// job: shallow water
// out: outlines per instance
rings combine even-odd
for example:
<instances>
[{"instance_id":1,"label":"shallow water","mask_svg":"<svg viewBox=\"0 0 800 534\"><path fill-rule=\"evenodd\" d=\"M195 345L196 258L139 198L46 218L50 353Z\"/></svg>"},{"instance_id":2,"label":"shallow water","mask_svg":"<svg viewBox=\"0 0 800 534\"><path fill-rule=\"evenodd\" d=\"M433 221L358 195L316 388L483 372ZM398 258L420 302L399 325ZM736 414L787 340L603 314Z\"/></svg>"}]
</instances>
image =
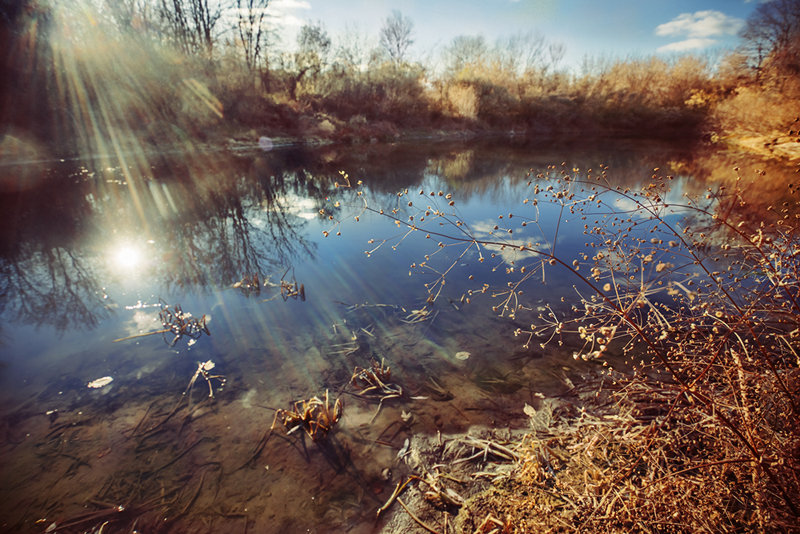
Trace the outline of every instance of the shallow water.
<instances>
[{"instance_id":1,"label":"shallow water","mask_svg":"<svg viewBox=\"0 0 800 534\"><path fill-rule=\"evenodd\" d=\"M541 346L511 335L546 311L567 312L576 295L571 281L555 268L527 283L523 309L513 320L493 312L492 292L468 294L486 282L496 289L517 278L520 267L540 261L506 250L476 248L417 232L409 235L389 218L362 208L398 209L397 217L421 216L428 205L447 213L447 219L427 219L428 229L458 236L457 219L487 238L495 225L511 228L507 213L524 214L530 169L555 175L563 169L581 175L604 164L614 185L636 187L658 168L675 170L674 193L703 191L703 181L685 170L686 151L647 143L614 143L590 148L519 145L502 140L466 145L439 143L215 153L71 161L24 168L3 167L0 172L39 177L31 188L2 192L0 371L2 390L0 522L4 531L39 532L51 525L86 532L110 520L109 528L197 532L338 531L372 532L381 526L372 519L398 479L388 474L405 439L415 433L458 432L474 426L524 427L523 404L566 389L565 379L592 367L573 360L570 343ZM327 441L315 443L299 434L268 433L277 409L326 393L345 402L343 417ZM537 242L571 258L585 249L584 227L554 206L539 205L536 224L514 228L514 238ZM355 366L365 367L384 360L404 395L382 402L358 397L350 379ZM156 334L117 340L163 329L158 313L177 304L195 320L205 316L209 335ZM446 282L434 303L426 306L426 287L447 270ZM241 281L254 275L271 283L257 292ZM208 374L214 397L197 366L212 360ZM114 380L96 390L86 385L104 376Z\"/></svg>"}]
</instances>

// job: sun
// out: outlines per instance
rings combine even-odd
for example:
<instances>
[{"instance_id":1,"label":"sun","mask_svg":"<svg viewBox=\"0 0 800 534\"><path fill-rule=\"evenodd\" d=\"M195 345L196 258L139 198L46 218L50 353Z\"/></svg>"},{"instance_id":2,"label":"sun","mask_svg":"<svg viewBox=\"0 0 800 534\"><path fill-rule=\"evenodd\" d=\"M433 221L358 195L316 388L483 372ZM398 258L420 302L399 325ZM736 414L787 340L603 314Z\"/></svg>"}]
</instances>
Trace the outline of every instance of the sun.
<instances>
[{"instance_id":1,"label":"sun","mask_svg":"<svg viewBox=\"0 0 800 534\"><path fill-rule=\"evenodd\" d=\"M142 253L137 247L130 245L121 245L112 251L111 256L112 263L119 269L129 270L134 270L141 266L142 262Z\"/></svg>"}]
</instances>

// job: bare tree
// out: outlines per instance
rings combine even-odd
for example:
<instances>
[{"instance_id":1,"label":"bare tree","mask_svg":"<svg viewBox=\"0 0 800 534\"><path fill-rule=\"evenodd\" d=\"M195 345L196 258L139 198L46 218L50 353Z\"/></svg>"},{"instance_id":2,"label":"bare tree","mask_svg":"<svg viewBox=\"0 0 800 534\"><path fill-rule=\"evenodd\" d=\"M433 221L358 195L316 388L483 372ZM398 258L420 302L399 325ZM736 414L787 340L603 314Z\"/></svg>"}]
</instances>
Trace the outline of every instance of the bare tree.
<instances>
[{"instance_id":1,"label":"bare tree","mask_svg":"<svg viewBox=\"0 0 800 534\"><path fill-rule=\"evenodd\" d=\"M215 40L215 27L221 16L222 10L219 0L160 0L158 8L158 14L166 28L168 39L188 54L202 54L210 58Z\"/></svg>"},{"instance_id":2,"label":"bare tree","mask_svg":"<svg viewBox=\"0 0 800 534\"><path fill-rule=\"evenodd\" d=\"M296 70L294 81L290 86L290 95L292 99L296 100L296 92L302 78L315 78L323 69L326 65L332 42L327 32L321 22L305 24L301 29L297 38L298 49L294 59Z\"/></svg>"},{"instance_id":3,"label":"bare tree","mask_svg":"<svg viewBox=\"0 0 800 534\"><path fill-rule=\"evenodd\" d=\"M505 39L496 41L497 55L501 59L503 67L516 74L522 74L542 69L545 60L548 44L544 37L540 33L529 32L515 34Z\"/></svg>"},{"instance_id":4,"label":"bare tree","mask_svg":"<svg viewBox=\"0 0 800 534\"><path fill-rule=\"evenodd\" d=\"M166 30L166 34L167 40L185 52L190 52L192 48L187 16L185 10L184 5L182 0L161 0L159 5L158 14Z\"/></svg>"},{"instance_id":5,"label":"bare tree","mask_svg":"<svg viewBox=\"0 0 800 534\"><path fill-rule=\"evenodd\" d=\"M375 52L375 47L374 38L371 38L357 26L347 24L343 32L337 37L336 57L336 61L339 67L351 71L360 71L374 60Z\"/></svg>"},{"instance_id":6,"label":"bare tree","mask_svg":"<svg viewBox=\"0 0 800 534\"><path fill-rule=\"evenodd\" d=\"M391 16L387 17L380 31L380 45L394 63L398 65L402 64L405 60L408 49L414 42L411 37L413 29L413 22L398 11L394 10Z\"/></svg>"},{"instance_id":7,"label":"bare tree","mask_svg":"<svg viewBox=\"0 0 800 534\"><path fill-rule=\"evenodd\" d=\"M153 10L152 3L147 0L103 0L101 5L103 10L107 11L116 27L123 32L131 33L136 32L151 32L154 21L152 20Z\"/></svg>"},{"instance_id":8,"label":"bare tree","mask_svg":"<svg viewBox=\"0 0 800 534\"><path fill-rule=\"evenodd\" d=\"M453 38L449 46L444 49L444 58L447 72L452 76L456 75L466 67L470 65L476 65L485 61L489 53L489 49L484 37L480 35L474 36L461 35Z\"/></svg>"},{"instance_id":9,"label":"bare tree","mask_svg":"<svg viewBox=\"0 0 800 534\"><path fill-rule=\"evenodd\" d=\"M238 38L245 56L245 64L250 71L254 71L258 68L262 55L262 47L266 45L267 34L265 20L269 0L236 0Z\"/></svg>"},{"instance_id":10,"label":"bare tree","mask_svg":"<svg viewBox=\"0 0 800 534\"><path fill-rule=\"evenodd\" d=\"M195 35L198 46L205 50L206 55L210 58L215 38L214 32L215 27L221 16L222 11L220 2L216 0L213 3L208 0L189 0L189 11L192 24L192 29Z\"/></svg>"},{"instance_id":11,"label":"bare tree","mask_svg":"<svg viewBox=\"0 0 800 534\"><path fill-rule=\"evenodd\" d=\"M797 43L800 38L800 0L773 0L769 2L760 4L748 19L741 33L748 54L759 69L770 54L778 55L793 48L798 49Z\"/></svg>"}]
</instances>

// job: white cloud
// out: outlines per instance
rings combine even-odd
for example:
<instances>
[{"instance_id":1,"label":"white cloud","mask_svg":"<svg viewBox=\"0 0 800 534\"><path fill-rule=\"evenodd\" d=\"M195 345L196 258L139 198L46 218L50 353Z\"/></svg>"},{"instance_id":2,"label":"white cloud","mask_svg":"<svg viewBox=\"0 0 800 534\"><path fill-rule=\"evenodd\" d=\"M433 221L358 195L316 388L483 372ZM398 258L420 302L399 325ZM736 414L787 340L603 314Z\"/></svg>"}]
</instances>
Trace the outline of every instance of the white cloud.
<instances>
[{"instance_id":1,"label":"white cloud","mask_svg":"<svg viewBox=\"0 0 800 534\"><path fill-rule=\"evenodd\" d=\"M311 9L311 5L310 2L303 0L271 0L268 5L270 9L273 9L278 11L282 11L300 9Z\"/></svg>"},{"instance_id":2,"label":"white cloud","mask_svg":"<svg viewBox=\"0 0 800 534\"><path fill-rule=\"evenodd\" d=\"M491 252L500 257L504 263L510 266L526 258L541 256L532 250L526 250L520 251L519 247L524 246L529 249L542 250L548 250L551 246L542 242L528 240L518 232L515 239L506 239L506 234L504 230L494 231L495 221L490 219L484 221L480 221L472 224L470 228L474 237L479 240L498 241L506 243L506 246L496 245L484 245L482 248Z\"/></svg>"},{"instance_id":3,"label":"white cloud","mask_svg":"<svg viewBox=\"0 0 800 534\"><path fill-rule=\"evenodd\" d=\"M684 52L690 50L694 50L709 47L717 43L717 40L708 38L692 38L681 41L675 42L662 46L657 49L657 52L661 53L668 52Z\"/></svg>"},{"instance_id":4,"label":"white cloud","mask_svg":"<svg viewBox=\"0 0 800 534\"><path fill-rule=\"evenodd\" d=\"M712 10L705 10L692 13L683 13L672 20L656 27L655 34L661 36L685 36L691 39L708 38L713 36L734 35L741 29L744 23L742 19L728 16L721 12Z\"/></svg>"},{"instance_id":5,"label":"white cloud","mask_svg":"<svg viewBox=\"0 0 800 534\"><path fill-rule=\"evenodd\" d=\"M305 24L305 20L295 12L301 10L308 10L312 9L310 2L303 0L271 0L268 5L267 11L272 24L279 27L299 27Z\"/></svg>"},{"instance_id":6,"label":"white cloud","mask_svg":"<svg viewBox=\"0 0 800 534\"><path fill-rule=\"evenodd\" d=\"M706 48L716 44L717 40L711 37L719 37L727 35L734 35L744 26L744 20L728 16L721 12L713 10L705 10L692 13L683 13L666 23L658 25L655 30L655 34L659 36L683 37L684 39L658 47L657 52L682 52Z\"/></svg>"},{"instance_id":7,"label":"white cloud","mask_svg":"<svg viewBox=\"0 0 800 534\"><path fill-rule=\"evenodd\" d=\"M282 30L294 28L299 28L307 21L295 12L312 9L311 2L304 0L270 0L266 8L261 9L268 23L273 27ZM247 8L230 8L225 11L225 15L229 21L230 25L235 26L237 22L239 14L246 17L249 13Z\"/></svg>"}]
</instances>

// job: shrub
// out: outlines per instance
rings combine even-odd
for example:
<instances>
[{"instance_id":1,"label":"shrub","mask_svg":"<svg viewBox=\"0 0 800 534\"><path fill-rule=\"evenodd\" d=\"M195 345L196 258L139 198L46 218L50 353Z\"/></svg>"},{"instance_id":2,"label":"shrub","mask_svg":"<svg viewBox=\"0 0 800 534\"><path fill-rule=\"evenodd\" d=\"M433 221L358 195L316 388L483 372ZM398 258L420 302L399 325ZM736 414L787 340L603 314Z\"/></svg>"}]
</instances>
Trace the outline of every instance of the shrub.
<instances>
[{"instance_id":1,"label":"shrub","mask_svg":"<svg viewBox=\"0 0 800 534\"><path fill-rule=\"evenodd\" d=\"M365 201L364 209L388 218L408 230L403 239L418 233L439 244L416 268L435 275L426 286L430 306L440 297L450 272L474 250L480 261L497 251L533 255L538 259L506 268L507 282L496 286L482 282L464 296L492 294L494 312L524 323L536 308L523 290L551 269L565 269L573 280L579 299L570 307L551 305L514 332L523 345L578 342L574 357L629 370L604 372L593 385L607 392L595 411L544 437L536 434L517 445L516 499L523 502L520 491L533 496L525 506L538 506L535 495L555 487L562 504L551 512L560 514L560 521L536 524L539 529L557 524L595 531L674 529L678 530L794 530L800 515L800 251L796 213L800 207L793 187L782 209L754 224L739 215L747 212L746 189L738 180L732 188L719 187L698 197L677 197L671 190L672 177L655 172L650 182L638 191L614 187L605 168L595 173L552 167L529 178L529 190L519 209L500 217L489 235L475 233L456 211L453 195L401 192L399 205L410 208L378 209ZM545 247L512 236L518 226L538 226L545 204L554 205L560 214L551 234L533 238L552 244ZM567 219L585 221L586 252L558 249L558 228ZM525 519L522 505L504 508L503 513ZM462 252L442 258L453 246ZM435 253L441 264L431 265Z\"/></svg>"},{"instance_id":2,"label":"shrub","mask_svg":"<svg viewBox=\"0 0 800 534\"><path fill-rule=\"evenodd\" d=\"M450 115L461 118L472 119L477 119L480 104L478 95L474 86L464 83L460 83L447 86L446 90L447 98L447 109Z\"/></svg>"}]
</instances>

